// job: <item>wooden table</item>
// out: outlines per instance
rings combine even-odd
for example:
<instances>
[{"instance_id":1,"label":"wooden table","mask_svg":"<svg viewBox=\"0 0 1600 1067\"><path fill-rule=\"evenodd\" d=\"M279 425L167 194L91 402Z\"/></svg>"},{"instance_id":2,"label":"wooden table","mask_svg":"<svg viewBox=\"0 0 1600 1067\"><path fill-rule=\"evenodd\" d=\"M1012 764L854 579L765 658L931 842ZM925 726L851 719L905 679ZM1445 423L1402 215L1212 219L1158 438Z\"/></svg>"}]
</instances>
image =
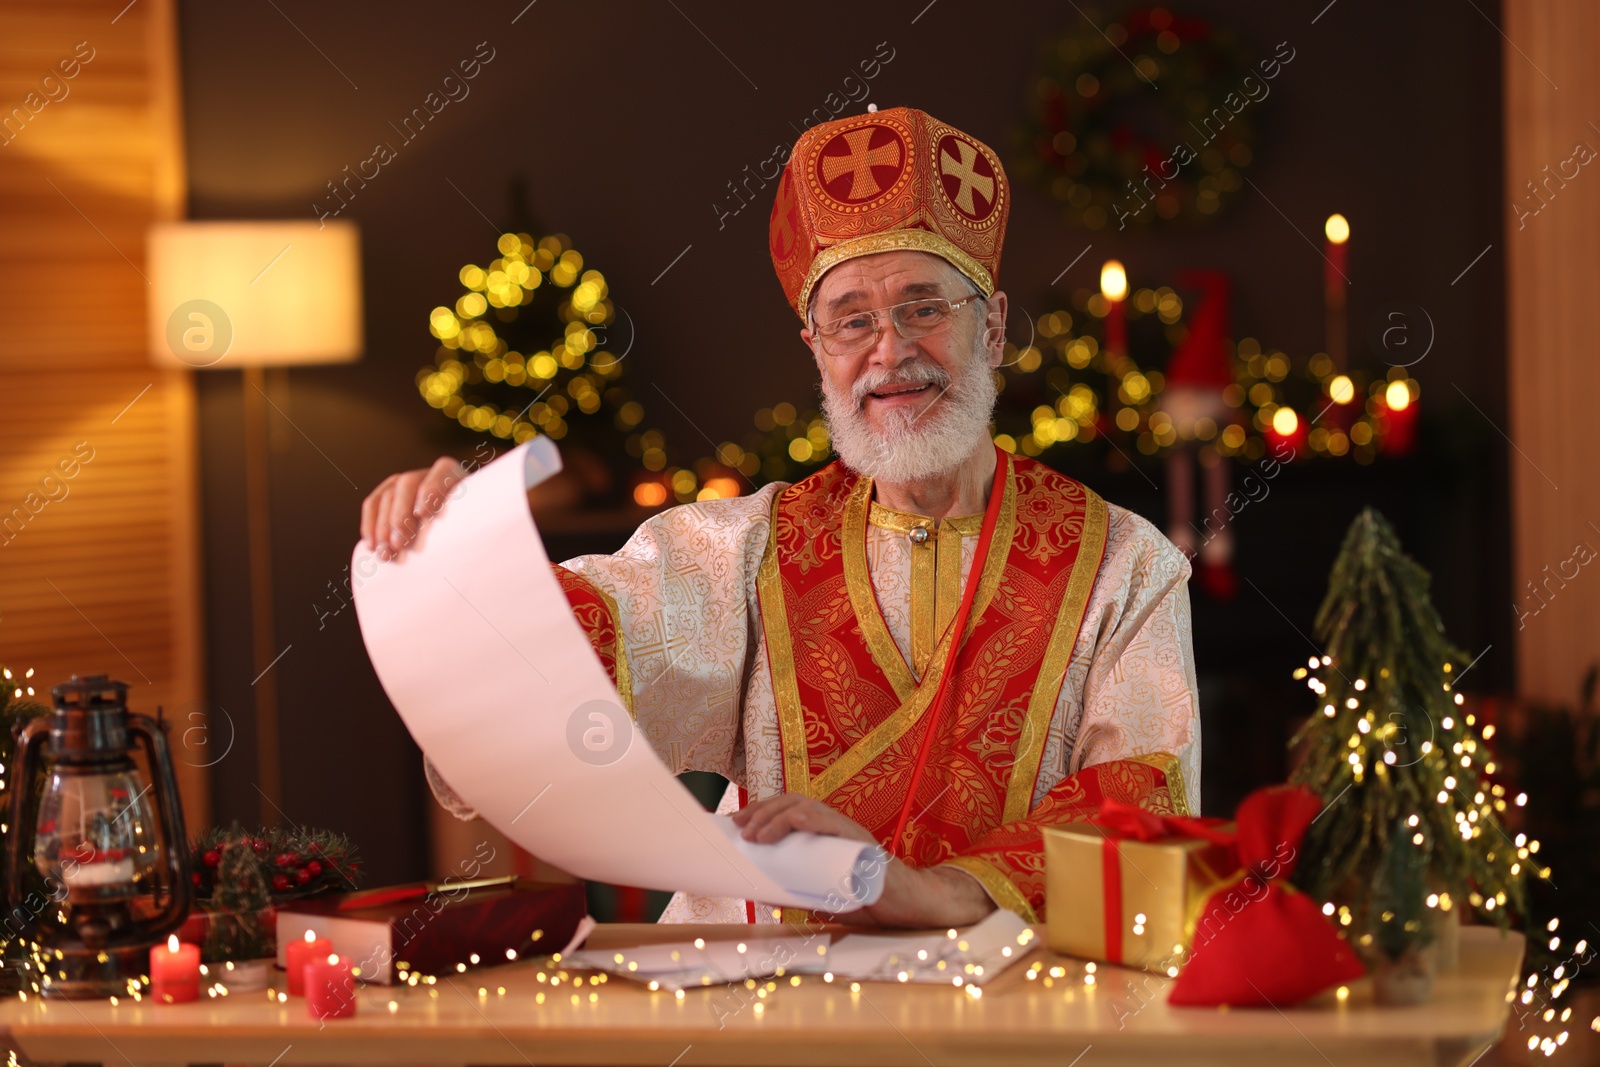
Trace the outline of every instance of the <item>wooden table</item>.
<instances>
[{"instance_id":1,"label":"wooden table","mask_svg":"<svg viewBox=\"0 0 1600 1067\"><path fill-rule=\"evenodd\" d=\"M1046 965L1038 980L1025 979L1026 960L992 981L979 999L953 987L868 983L859 990L809 977L796 987L784 980L759 1004L743 985L691 991L681 999L615 977L599 986L539 983L537 964L526 962L481 969L427 987L362 989L357 1018L318 1026L299 997L282 1004L260 992L173 1006L128 1002L10 1001L0 1006L0 1038L36 1063L68 1061L147 1065L203 1062L258 1065L327 1064L639 1064L654 1067L737 1064L873 1067L1011 1063L1093 1067L1141 1063L1208 1065L1292 1064L1465 1066L1500 1035L1508 1017L1507 993L1518 981L1524 939L1477 927L1462 930L1460 969L1440 976L1430 1005L1377 1009L1363 980L1340 1002L1333 995L1289 1009L1222 1010L1167 1007L1164 982L1142 972L1100 966L1094 987L1083 985L1084 963L1037 949L1029 957ZM620 948L652 941L750 936L750 928L617 925L599 927L587 947ZM1065 976L1045 983L1052 965L1064 968Z\"/></svg>"}]
</instances>

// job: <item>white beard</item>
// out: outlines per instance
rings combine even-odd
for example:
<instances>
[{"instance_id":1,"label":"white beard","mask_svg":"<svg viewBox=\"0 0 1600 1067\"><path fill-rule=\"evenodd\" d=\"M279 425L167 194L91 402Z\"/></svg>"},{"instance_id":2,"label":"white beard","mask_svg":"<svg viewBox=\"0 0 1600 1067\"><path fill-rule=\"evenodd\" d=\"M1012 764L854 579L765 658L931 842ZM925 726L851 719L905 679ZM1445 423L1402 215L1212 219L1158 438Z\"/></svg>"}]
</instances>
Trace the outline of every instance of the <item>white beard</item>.
<instances>
[{"instance_id":1,"label":"white beard","mask_svg":"<svg viewBox=\"0 0 1600 1067\"><path fill-rule=\"evenodd\" d=\"M988 430L997 394L980 335L970 358L958 369L954 378L930 360L919 357L892 370L869 372L853 384L850 395L833 394L825 376L822 382L823 410L832 446L846 465L868 478L893 484L925 482L951 473L970 457L976 448L990 440ZM869 424L862 406L868 394L889 385L929 382L942 391L920 415L907 410L886 411L881 433Z\"/></svg>"}]
</instances>

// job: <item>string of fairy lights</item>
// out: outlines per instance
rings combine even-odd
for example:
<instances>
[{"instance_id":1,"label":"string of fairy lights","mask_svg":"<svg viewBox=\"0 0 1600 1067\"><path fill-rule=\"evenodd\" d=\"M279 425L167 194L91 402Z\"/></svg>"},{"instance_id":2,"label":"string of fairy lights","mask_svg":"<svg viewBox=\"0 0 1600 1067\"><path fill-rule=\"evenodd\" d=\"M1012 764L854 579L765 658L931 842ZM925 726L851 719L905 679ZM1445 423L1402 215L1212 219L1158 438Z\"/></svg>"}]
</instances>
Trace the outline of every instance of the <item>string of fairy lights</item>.
<instances>
[{"instance_id":1,"label":"string of fairy lights","mask_svg":"<svg viewBox=\"0 0 1600 1067\"><path fill-rule=\"evenodd\" d=\"M1463 710L1459 719L1447 715L1439 724L1444 732L1437 746L1431 738L1420 745L1423 757L1437 760L1444 773L1432 810L1413 812L1406 823L1416 831L1413 844L1423 846L1428 832L1458 833L1465 841L1480 838L1497 815L1527 805L1526 792L1509 799L1507 789L1489 779L1497 770L1489 745L1496 732L1493 723L1480 726L1474 712ZM1529 1035L1527 1048L1549 1057L1568 1042L1574 1005L1556 1003L1569 991L1579 966L1562 963L1551 970L1528 973L1519 988L1506 992L1507 1003L1519 1003L1553 1031ZM1325 717L1353 723L1348 739L1350 772L1358 782L1366 775L1384 775L1395 762L1395 749L1386 743L1395 723L1381 722L1354 696L1338 706L1326 702L1319 711ZM534 992L534 1007L596 1005L611 976L602 971L563 967L561 953L528 959L537 966L535 981L548 989ZM1093 988L1099 967L1094 961L1063 963L1037 959L1029 964L1024 977L1049 989L1065 981L1064 995L1071 999L1075 988ZM42 993L64 954L29 941L29 972L17 997L23 1004ZM1538 879L1550 880L1552 870L1536 859L1541 843L1520 832L1508 842L1516 851L1509 873L1519 875L1524 864ZM770 980L745 979L742 985L755 996L753 1011L760 1015L781 987L779 979L796 988L804 982L800 974L785 975L781 966ZM436 1001L439 976L420 973L401 960L395 964L398 984ZM1318 675L1332 667L1330 657L1312 657L1292 674L1321 698L1328 688ZM209 998L228 997L231 962L201 966ZM33 695L33 669L18 673L3 668L0 673L15 700ZM1505 893L1485 895L1472 890L1465 904L1490 915L1508 904ZM1329 901L1323 905L1323 913L1346 928L1352 924L1350 906ZM1546 946L1553 954L1563 947L1558 916L1545 923ZM125 997L136 1004L147 998L148 975L129 980ZM1426 906L1447 913L1459 905L1445 891L1428 895ZM505 984L477 986L478 1001L509 996ZM983 996L982 988L954 972L951 983L974 999ZM475 952L454 967L458 976L486 962ZM387 1013L397 1014L403 1009L400 995L380 995ZM273 1003L286 1004L289 995L280 988L268 988L264 996ZM1445 690L1451 691L1455 667L1447 661L1440 670ZM1580 937L1570 948L1574 958L1587 955L1588 941ZM1339 986L1335 997L1342 1005L1351 996L1349 986ZM1024 949L1035 937L1030 929L1017 938ZM1465 707L1465 696L1457 691L1450 698L1457 708ZM909 963L898 979L906 982L917 964ZM1353 684L1356 693L1365 693L1368 687L1359 677ZM832 986L836 975L825 971L819 981ZM504 962L518 962L518 952L508 948ZM859 996L862 983L849 981L849 993ZM644 986L652 994L663 990L654 979ZM615 962L631 971L624 953L619 952ZM681 1002L687 993L681 987L671 992ZM1600 1032L1600 1016L1594 1017L1589 1027ZM112 995L107 1001L115 1007L122 998ZM530 935L537 943L543 931ZM1176 977L1175 965L1165 976Z\"/></svg>"},{"instance_id":2,"label":"string of fairy lights","mask_svg":"<svg viewBox=\"0 0 1600 1067\"><path fill-rule=\"evenodd\" d=\"M1420 742L1420 756L1437 779L1438 792L1422 800L1433 800L1404 818L1414 847L1427 848L1430 835L1457 834L1464 841L1480 840L1491 825L1515 853L1504 866L1513 880L1527 873L1545 882L1551 879L1551 869L1536 859L1541 843L1521 831L1511 837L1500 827L1497 816L1525 807L1529 797L1522 791L1511 797L1507 788L1489 779L1498 770L1488 744L1497 731L1493 723L1479 724L1477 714L1463 710L1459 716L1446 715L1438 721L1444 735ZM1369 775L1384 777L1396 763L1395 734L1403 728L1391 716L1380 721L1373 708L1364 706L1360 696L1351 696L1339 704L1323 703L1320 714L1348 729L1348 761L1353 782L1359 784ZM1540 1022L1554 1026L1554 1032L1529 1034L1526 1048L1550 1056L1569 1041L1573 1005L1556 1005L1577 975L1578 965L1570 959L1551 970L1530 968L1521 988L1507 991L1505 1002L1535 1008L1532 1014ZM1326 698L1328 687L1317 675L1332 668L1330 656L1309 657L1306 665L1292 671L1318 698ZM1465 904L1490 918L1506 911L1509 898L1504 889L1484 894L1475 887L1468 890ZM1350 903L1326 901L1322 913L1346 928L1356 919ZM1447 914L1462 904L1444 890L1427 894L1425 907ZM1552 917L1545 925L1548 952L1561 951L1560 917ZM1441 664L1441 684L1446 692L1452 691L1457 676L1452 662ZM1495 864L1502 844L1490 838L1483 847L1488 863ZM1580 937L1571 948L1573 959L1587 955L1589 942ZM1369 689L1365 678L1356 678L1352 686L1359 695ZM1462 709L1467 701L1461 692L1453 692L1451 703ZM1600 1032L1600 1015L1591 1019L1590 1028ZM1348 986L1337 990L1340 1001L1348 997ZM1371 944L1371 932L1360 936L1363 946ZM1528 931L1529 940L1538 940L1538 934Z\"/></svg>"},{"instance_id":3,"label":"string of fairy lights","mask_svg":"<svg viewBox=\"0 0 1600 1067\"><path fill-rule=\"evenodd\" d=\"M1347 457L1370 464L1392 437L1398 443L1416 417L1421 385L1400 366L1379 374L1347 367L1324 351L1299 359L1248 336L1227 344L1233 379L1198 413L1175 401L1163 371L1138 363L1125 341L1126 329L1146 318L1156 322L1169 350L1182 343L1188 331L1183 298L1170 286L1129 289L1125 269L1114 259L1103 265L1100 290L1075 292L1071 306L1040 314L1026 344L1007 343L998 382L995 442L1007 450L1052 461L1065 448L1118 439L1139 455L1155 458L1173 449L1196 448L1203 463L1222 457L1253 461L1282 443L1293 446L1295 459ZM616 310L605 275L585 262L566 234L505 233L497 241L498 256L482 266L470 262L457 272L462 289L453 304L432 309L427 326L438 343L432 365L418 370L415 383L426 404L470 430L519 444L540 433L561 441L586 420L621 434L625 453L636 462L627 494L643 507L737 496L752 479L794 481L834 458L821 411L784 402L759 409L743 442L721 441L712 454L674 465L665 433L646 424L646 410L622 381L624 358L613 351ZM544 327L523 312L548 293ZM1025 405L1020 396L1041 393L1041 402Z\"/></svg>"},{"instance_id":4,"label":"string of fairy lights","mask_svg":"<svg viewBox=\"0 0 1600 1067\"><path fill-rule=\"evenodd\" d=\"M418 371L415 382L425 402L466 428L521 443L540 432L558 441L566 435L573 412L591 416L609 404L620 427L630 429L642 418L642 408L614 390L614 382L621 372L621 360L600 349L596 328L611 324L614 312L606 280L598 270L585 269L583 257L561 233L534 240L529 234L505 233L496 241L500 255L485 266L467 264L457 273L464 290L451 306L438 306L429 313L429 331L439 342L433 366ZM541 290L554 291L556 328L546 332L522 331L537 348L526 352L513 349L505 335L507 325L519 322L519 309L533 302ZM532 402L515 408L486 401L474 402L468 387L499 384L536 393Z\"/></svg>"}]
</instances>

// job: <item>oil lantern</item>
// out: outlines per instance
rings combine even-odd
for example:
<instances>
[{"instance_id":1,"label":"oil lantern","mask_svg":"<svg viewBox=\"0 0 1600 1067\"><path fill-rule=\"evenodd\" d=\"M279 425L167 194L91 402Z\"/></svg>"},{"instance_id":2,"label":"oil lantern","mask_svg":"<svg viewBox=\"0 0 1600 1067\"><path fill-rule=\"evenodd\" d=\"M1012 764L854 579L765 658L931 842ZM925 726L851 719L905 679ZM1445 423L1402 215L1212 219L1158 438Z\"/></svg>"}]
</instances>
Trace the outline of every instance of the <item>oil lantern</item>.
<instances>
[{"instance_id":1,"label":"oil lantern","mask_svg":"<svg viewBox=\"0 0 1600 1067\"><path fill-rule=\"evenodd\" d=\"M126 709L127 684L102 675L76 676L52 690L54 711L30 721L17 738L8 779L11 783L5 893L10 926L21 925L23 938L37 944L35 978L44 997L80 998L127 995L148 971L149 950L184 923L193 899L186 834L164 724ZM153 780L147 782L132 757L142 747Z\"/></svg>"}]
</instances>

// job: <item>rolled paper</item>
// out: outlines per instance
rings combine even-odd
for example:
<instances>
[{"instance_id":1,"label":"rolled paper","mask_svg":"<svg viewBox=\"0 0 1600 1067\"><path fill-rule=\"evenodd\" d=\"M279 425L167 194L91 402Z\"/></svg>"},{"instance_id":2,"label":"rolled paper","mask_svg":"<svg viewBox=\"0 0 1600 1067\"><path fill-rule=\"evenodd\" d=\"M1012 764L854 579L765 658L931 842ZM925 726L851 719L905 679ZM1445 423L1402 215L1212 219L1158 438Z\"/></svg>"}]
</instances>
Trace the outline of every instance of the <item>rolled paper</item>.
<instances>
[{"instance_id":1,"label":"rolled paper","mask_svg":"<svg viewBox=\"0 0 1600 1067\"><path fill-rule=\"evenodd\" d=\"M332 943L328 938L311 937L290 941L285 945L286 959L285 968L289 995L298 996L304 995L304 976L306 964L310 961L320 959L325 960L333 951Z\"/></svg>"},{"instance_id":2,"label":"rolled paper","mask_svg":"<svg viewBox=\"0 0 1600 1067\"><path fill-rule=\"evenodd\" d=\"M303 965L302 980L309 1014L316 1019L323 1020L353 1017L356 1011L355 982L350 963L336 955L330 954L324 957L312 958Z\"/></svg>"},{"instance_id":3,"label":"rolled paper","mask_svg":"<svg viewBox=\"0 0 1600 1067\"><path fill-rule=\"evenodd\" d=\"M152 947L150 951L150 972L151 994L157 1003L170 1004L197 1001L199 996L200 949L197 945L180 943L175 935L171 935L166 944Z\"/></svg>"}]
</instances>

